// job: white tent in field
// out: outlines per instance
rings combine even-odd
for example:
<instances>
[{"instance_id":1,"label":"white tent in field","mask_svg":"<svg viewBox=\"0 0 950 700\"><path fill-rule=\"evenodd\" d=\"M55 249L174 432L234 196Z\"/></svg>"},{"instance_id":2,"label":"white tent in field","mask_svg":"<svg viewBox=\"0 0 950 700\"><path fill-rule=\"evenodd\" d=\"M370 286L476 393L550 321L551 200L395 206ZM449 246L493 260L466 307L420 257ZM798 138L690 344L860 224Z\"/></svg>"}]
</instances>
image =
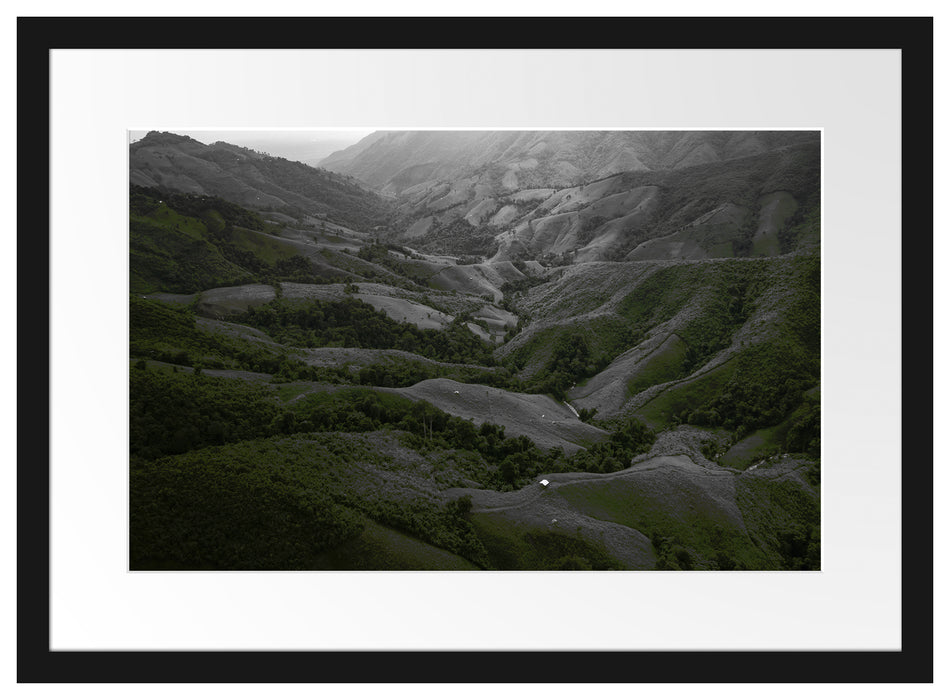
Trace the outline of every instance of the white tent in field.
<instances>
[{"instance_id":1,"label":"white tent in field","mask_svg":"<svg viewBox=\"0 0 950 700\"><path fill-rule=\"evenodd\" d=\"M542 487L544 487L548 486L550 482L546 479L543 479L539 482Z\"/></svg>"}]
</instances>

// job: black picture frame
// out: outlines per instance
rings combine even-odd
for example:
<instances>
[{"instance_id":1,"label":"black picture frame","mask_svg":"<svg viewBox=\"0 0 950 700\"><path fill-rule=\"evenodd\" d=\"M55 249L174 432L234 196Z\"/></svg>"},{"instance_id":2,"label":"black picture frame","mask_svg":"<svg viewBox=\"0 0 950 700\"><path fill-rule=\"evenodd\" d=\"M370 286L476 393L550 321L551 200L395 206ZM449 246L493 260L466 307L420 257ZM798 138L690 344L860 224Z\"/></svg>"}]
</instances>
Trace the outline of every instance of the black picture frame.
<instances>
[{"instance_id":1,"label":"black picture frame","mask_svg":"<svg viewBox=\"0 0 950 700\"><path fill-rule=\"evenodd\" d=\"M442 682L465 683L528 682L752 682L787 683L836 682L933 682L933 510L933 478L926 465L933 465L932 422L925 414L933 404L932 379L932 327L914 326L914 352L902 353L905 372L913 362L914 386L901 391L919 410L902 412L902 463L920 465L913 491L902 492L902 649L898 651L204 651L50 651L49 460L49 405L49 325L36 321L41 309L49 309L49 272L36 262L49 259L49 189L24 183L49 183L49 71L51 49L206 48L474 48L578 49L583 48L696 49L893 49L901 51L903 142L914 144L903 152L902 231L933 231L933 17L829 18L785 17L647 18L616 17L510 18L234 18L108 17L54 18L20 17L18 23L18 265L21 272L18 293L18 373L32 378L18 387L17 678L20 683L151 682ZM921 272L932 268L932 247L902 258L902 299L912 299L922 318L932 318L933 279ZM310 30L319 21L320 34Z\"/></svg>"}]
</instances>

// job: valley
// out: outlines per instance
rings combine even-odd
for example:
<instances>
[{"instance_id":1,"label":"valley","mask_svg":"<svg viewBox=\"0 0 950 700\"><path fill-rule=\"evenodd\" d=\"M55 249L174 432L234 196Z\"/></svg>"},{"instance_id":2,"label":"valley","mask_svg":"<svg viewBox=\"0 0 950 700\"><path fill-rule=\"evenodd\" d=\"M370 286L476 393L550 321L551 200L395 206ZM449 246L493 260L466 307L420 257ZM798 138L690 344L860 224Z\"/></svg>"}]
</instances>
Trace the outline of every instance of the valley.
<instances>
[{"instance_id":1,"label":"valley","mask_svg":"<svg viewBox=\"0 0 950 700\"><path fill-rule=\"evenodd\" d=\"M207 144L168 132L152 132L130 146L130 560L132 569L211 570L654 570L791 570L820 568L820 393L821 377L820 142L816 132L443 132L376 132L313 167L222 142Z\"/></svg>"}]
</instances>

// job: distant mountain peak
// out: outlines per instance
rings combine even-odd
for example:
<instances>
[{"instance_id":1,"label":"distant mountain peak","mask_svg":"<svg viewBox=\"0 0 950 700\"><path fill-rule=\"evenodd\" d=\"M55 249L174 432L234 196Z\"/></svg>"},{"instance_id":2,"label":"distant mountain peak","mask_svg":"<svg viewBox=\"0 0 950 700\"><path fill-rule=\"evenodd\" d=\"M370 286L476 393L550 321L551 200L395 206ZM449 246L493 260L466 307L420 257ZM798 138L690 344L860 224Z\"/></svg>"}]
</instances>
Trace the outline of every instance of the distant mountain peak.
<instances>
[{"instance_id":1,"label":"distant mountain peak","mask_svg":"<svg viewBox=\"0 0 950 700\"><path fill-rule=\"evenodd\" d=\"M169 145L183 143L192 143L205 145L188 136L166 131L157 131L153 130L148 132L145 136L134 144L135 146L162 145Z\"/></svg>"},{"instance_id":2,"label":"distant mountain peak","mask_svg":"<svg viewBox=\"0 0 950 700\"><path fill-rule=\"evenodd\" d=\"M221 141L207 145L187 136L162 131L149 131L144 138L130 145L130 184L172 190L193 194L214 195L251 209L277 211L296 217L311 215L329 219L350 227L369 227L380 225L388 212L388 204L373 192L361 187L350 177Z\"/></svg>"}]
</instances>

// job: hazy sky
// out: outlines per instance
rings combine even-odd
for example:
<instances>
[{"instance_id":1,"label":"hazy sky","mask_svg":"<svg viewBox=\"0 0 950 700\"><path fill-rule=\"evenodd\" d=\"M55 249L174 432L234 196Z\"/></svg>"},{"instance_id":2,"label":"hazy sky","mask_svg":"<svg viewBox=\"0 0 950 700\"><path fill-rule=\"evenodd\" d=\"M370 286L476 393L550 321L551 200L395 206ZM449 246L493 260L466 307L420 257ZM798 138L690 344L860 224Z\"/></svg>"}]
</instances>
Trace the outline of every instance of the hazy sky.
<instances>
[{"instance_id":1,"label":"hazy sky","mask_svg":"<svg viewBox=\"0 0 950 700\"><path fill-rule=\"evenodd\" d=\"M222 141L293 160L314 164L331 153L351 145L372 132L368 130L364 131L342 130L284 130L276 131L254 130L216 130L212 131L161 129L156 129L189 136L205 144ZM143 137L147 132L143 131L130 131L130 139L132 143Z\"/></svg>"}]
</instances>

